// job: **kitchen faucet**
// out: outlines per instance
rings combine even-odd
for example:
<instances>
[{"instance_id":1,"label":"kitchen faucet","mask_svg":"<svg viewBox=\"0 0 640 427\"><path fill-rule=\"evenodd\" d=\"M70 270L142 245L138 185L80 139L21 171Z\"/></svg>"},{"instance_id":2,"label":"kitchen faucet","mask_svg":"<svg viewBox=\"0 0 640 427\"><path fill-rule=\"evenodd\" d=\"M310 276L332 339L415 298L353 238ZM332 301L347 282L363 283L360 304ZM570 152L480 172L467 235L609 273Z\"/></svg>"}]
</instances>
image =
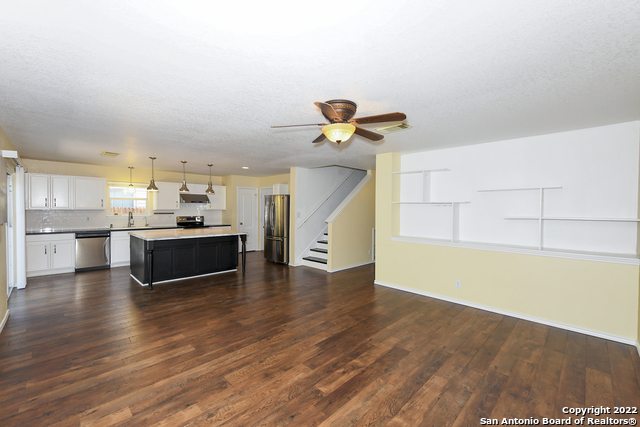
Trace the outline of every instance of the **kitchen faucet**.
<instances>
[{"instance_id":1,"label":"kitchen faucet","mask_svg":"<svg viewBox=\"0 0 640 427\"><path fill-rule=\"evenodd\" d=\"M132 227L134 225L133 214L131 210L130 210L128 214L128 222L127 227Z\"/></svg>"}]
</instances>

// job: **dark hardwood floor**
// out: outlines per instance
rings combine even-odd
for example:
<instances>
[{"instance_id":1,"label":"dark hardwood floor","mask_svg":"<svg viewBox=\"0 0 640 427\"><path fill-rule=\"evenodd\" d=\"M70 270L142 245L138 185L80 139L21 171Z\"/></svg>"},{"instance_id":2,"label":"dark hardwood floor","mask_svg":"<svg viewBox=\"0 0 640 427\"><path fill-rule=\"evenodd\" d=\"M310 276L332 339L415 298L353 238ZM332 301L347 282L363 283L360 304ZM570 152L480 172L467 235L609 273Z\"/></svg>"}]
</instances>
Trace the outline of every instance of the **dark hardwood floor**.
<instances>
[{"instance_id":1,"label":"dark hardwood floor","mask_svg":"<svg viewBox=\"0 0 640 427\"><path fill-rule=\"evenodd\" d=\"M640 406L640 359L634 347L373 285L373 265L330 274L306 267L293 268L264 262L261 252L248 254L247 274L231 273L156 285L152 291L135 283L124 268L29 279L27 289L14 292L10 300L10 318L0 337L0 426L195 426L479 426L481 418L536 418L568 418L562 407Z\"/></svg>"}]
</instances>

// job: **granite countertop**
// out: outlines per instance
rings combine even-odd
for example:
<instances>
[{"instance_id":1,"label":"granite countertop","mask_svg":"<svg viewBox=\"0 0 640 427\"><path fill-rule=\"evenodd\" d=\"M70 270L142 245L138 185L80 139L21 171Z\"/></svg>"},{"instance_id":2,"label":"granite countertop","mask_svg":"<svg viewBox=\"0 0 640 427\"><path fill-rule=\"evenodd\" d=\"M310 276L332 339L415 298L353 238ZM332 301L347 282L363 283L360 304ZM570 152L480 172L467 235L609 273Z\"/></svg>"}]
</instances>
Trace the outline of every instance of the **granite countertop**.
<instances>
[{"instance_id":1,"label":"granite countertop","mask_svg":"<svg viewBox=\"0 0 640 427\"><path fill-rule=\"evenodd\" d=\"M108 227L89 227L85 228L79 227L71 227L67 228L59 227L52 227L33 229L26 229L26 235L51 234L70 233L92 231L124 231L147 230L160 230L164 229L171 230L182 230L183 227L172 226L166 225L168 226L149 226L145 227L143 226L135 227L137 226L127 227L116 227L112 228ZM231 224L217 224L213 225L205 225L204 228L211 228L229 226Z\"/></svg>"},{"instance_id":2,"label":"granite countertop","mask_svg":"<svg viewBox=\"0 0 640 427\"><path fill-rule=\"evenodd\" d=\"M246 233L233 230L210 228L203 228L175 229L153 230L133 231L129 235L148 241L183 239L222 236L231 236L246 235Z\"/></svg>"}]
</instances>

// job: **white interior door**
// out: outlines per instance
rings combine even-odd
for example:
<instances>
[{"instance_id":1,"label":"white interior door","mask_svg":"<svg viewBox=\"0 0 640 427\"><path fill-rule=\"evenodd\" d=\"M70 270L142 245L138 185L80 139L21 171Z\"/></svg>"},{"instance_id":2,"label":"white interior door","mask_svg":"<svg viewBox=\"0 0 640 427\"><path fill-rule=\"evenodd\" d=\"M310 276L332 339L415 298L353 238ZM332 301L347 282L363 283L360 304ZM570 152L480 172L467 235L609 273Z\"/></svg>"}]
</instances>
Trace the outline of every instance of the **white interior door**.
<instances>
[{"instance_id":1,"label":"white interior door","mask_svg":"<svg viewBox=\"0 0 640 427\"><path fill-rule=\"evenodd\" d=\"M264 220L265 214L264 210L265 202L265 195L273 195L273 187L265 187L260 189L259 217L259 221L260 225L259 230L259 236L260 246L261 250L264 250L264 225L265 227Z\"/></svg>"},{"instance_id":2,"label":"white interior door","mask_svg":"<svg viewBox=\"0 0 640 427\"><path fill-rule=\"evenodd\" d=\"M258 210L257 206L258 192L256 187L238 187L237 202L237 220L238 222L237 227L238 231L247 233L246 246L246 251L253 251L258 250L259 245L258 236L258 229L259 225L257 215L258 217Z\"/></svg>"}]
</instances>

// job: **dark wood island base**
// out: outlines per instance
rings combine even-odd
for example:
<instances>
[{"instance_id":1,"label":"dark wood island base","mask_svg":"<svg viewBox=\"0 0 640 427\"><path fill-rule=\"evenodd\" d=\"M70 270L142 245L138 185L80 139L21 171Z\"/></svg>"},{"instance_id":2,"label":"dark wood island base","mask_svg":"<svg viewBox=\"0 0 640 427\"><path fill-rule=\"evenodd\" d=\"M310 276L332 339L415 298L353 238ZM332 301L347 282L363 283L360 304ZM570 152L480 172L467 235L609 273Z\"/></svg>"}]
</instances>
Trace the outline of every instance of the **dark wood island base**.
<instances>
[{"instance_id":1,"label":"dark wood island base","mask_svg":"<svg viewBox=\"0 0 640 427\"><path fill-rule=\"evenodd\" d=\"M183 230L159 230L130 232L130 262L131 276L142 285L148 284L149 289L153 289L153 283L201 276L233 271L237 271L238 261L238 235L242 245L242 272L245 273L246 265L246 234L220 229L187 229Z\"/></svg>"}]
</instances>

